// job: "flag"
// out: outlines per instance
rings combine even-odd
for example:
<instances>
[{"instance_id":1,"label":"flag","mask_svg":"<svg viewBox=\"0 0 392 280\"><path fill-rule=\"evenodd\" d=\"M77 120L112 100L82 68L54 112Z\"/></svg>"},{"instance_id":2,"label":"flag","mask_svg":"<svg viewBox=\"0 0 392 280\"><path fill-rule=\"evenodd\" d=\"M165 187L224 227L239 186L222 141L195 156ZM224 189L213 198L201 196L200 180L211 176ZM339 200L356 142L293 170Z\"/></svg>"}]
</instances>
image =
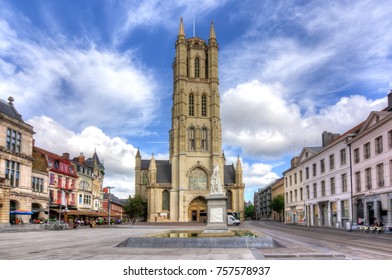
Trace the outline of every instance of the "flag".
<instances>
[{"instance_id":1,"label":"flag","mask_svg":"<svg viewBox=\"0 0 392 280\"><path fill-rule=\"evenodd\" d=\"M67 206L66 197L65 191L63 190L62 189L61 200L61 205Z\"/></svg>"}]
</instances>

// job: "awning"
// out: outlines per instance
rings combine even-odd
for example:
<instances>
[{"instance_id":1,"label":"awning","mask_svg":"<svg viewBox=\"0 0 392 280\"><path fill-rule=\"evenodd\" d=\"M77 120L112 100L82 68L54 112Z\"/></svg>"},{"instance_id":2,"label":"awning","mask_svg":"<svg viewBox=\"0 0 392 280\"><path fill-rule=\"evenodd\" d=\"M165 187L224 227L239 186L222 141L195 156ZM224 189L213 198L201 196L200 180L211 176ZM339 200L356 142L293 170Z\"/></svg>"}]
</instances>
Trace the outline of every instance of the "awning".
<instances>
[{"instance_id":1,"label":"awning","mask_svg":"<svg viewBox=\"0 0 392 280\"><path fill-rule=\"evenodd\" d=\"M79 216L98 217L104 217L108 216L108 213L104 212L89 211L77 210L71 210L65 211L65 209L61 209L61 213L64 214L75 216ZM50 210L57 213L60 213L60 209L55 209L51 208Z\"/></svg>"},{"instance_id":2,"label":"awning","mask_svg":"<svg viewBox=\"0 0 392 280\"><path fill-rule=\"evenodd\" d=\"M35 213L30 211L24 210L14 210L9 212L11 213L9 214L20 215L32 215Z\"/></svg>"}]
</instances>

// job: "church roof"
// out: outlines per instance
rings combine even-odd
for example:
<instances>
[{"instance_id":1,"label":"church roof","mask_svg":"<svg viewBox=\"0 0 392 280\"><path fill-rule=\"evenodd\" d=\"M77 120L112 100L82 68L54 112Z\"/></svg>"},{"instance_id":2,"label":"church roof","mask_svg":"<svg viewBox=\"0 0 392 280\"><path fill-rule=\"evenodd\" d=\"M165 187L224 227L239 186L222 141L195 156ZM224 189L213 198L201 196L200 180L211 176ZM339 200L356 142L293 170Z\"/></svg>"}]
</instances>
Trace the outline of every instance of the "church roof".
<instances>
[{"instance_id":1,"label":"church roof","mask_svg":"<svg viewBox=\"0 0 392 280\"><path fill-rule=\"evenodd\" d=\"M235 184L235 169L233 165L225 165L224 168L224 184Z\"/></svg>"},{"instance_id":2,"label":"church roof","mask_svg":"<svg viewBox=\"0 0 392 280\"><path fill-rule=\"evenodd\" d=\"M169 161L170 160L156 160L157 172L157 183L170 183L172 182L171 173L171 165ZM235 184L235 179L236 173L235 169L233 165L225 165L224 168L224 184ZM141 169L144 170L149 170L150 160L141 160Z\"/></svg>"},{"instance_id":3,"label":"church roof","mask_svg":"<svg viewBox=\"0 0 392 280\"><path fill-rule=\"evenodd\" d=\"M157 183L171 183L171 165L169 161L170 160L155 160L157 168ZM141 160L141 169L144 170L149 170L150 160Z\"/></svg>"}]
</instances>

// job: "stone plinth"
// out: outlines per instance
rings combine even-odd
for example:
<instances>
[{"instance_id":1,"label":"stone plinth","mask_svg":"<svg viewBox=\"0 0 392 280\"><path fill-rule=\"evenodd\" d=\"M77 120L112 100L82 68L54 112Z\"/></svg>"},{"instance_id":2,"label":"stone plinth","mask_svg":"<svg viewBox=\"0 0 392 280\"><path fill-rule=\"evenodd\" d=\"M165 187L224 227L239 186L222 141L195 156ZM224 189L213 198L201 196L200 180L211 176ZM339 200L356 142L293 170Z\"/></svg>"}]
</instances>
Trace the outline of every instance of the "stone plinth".
<instances>
[{"instance_id":1,"label":"stone plinth","mask_svg":"<svg viewBox=\"0 0 392 280\"><path fill-rule=\"evenodd\" d=\"M225 195L221 194L211 194L206 198L207 202L208 216L206 229L198 236L205 237L212 236L221 237L230 236L234 236L234 233L228 230L227 223L227 212L226 203L227 199Z\"/></svg>"}]
</instances>

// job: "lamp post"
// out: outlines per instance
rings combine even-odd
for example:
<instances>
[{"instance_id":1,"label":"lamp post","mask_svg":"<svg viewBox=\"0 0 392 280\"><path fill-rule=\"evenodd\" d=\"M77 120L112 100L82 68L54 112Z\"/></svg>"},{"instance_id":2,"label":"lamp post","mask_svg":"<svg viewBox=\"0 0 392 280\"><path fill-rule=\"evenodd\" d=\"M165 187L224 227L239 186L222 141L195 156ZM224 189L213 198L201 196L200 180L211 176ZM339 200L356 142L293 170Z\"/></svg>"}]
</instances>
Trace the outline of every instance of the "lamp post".
<instances>
[{"instance_id":1,"label":"lamp post","mask_svg":"<svg viewBox=\"0 0 392 280\"><path fill-rule=\"evenodd\" d=\"M116 188L114 187L107 187L108 191L108 224L110 227L110 207L111 209L110 200L110 190Z\"/></svg>"}]
</instances>

